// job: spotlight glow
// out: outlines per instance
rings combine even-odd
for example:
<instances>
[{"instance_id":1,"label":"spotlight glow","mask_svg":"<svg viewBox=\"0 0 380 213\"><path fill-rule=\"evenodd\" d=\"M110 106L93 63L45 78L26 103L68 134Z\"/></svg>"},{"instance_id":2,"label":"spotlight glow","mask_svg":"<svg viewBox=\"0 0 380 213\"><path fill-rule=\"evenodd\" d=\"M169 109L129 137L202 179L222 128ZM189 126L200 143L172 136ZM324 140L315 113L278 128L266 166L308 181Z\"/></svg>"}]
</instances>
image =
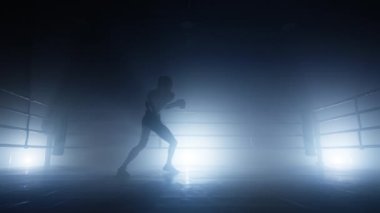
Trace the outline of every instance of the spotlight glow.
<instances>
[{"instance_id":1,"label":"spotlight glow","mask_svg":"<svg viewBox=\"0 0 380 213\"><path fill-rule=\"evenodd\" d=\"M23 168L27 169L35 167L43 166L44 162L44 150L40 149L14 149L9 155L8 163L8 167L13 168Z\"/></svg>"},{"instance_id":2,"label":"spotlight glow","mask_svg":"<svg viewBox=\"0 0 380 213\"><path fill-rule=\"evenodd\" d=\"M190 149L179 149L181 150L177 150L175 163L177 164L180 169L185 170L189 170L189 168L204 167L215 165L215 163L217 155L214 151L210 150Z\"/></svg>"},{"instance_id":3,"label":"spotlight glow","mask_svg":"<svg viewBox=\"0 0 380 213\"><path fill-rule=\"evenodd\" d=\"M35 158L34 160L33 156L29 155L25 155L23 161L23 166L27 168L28 168L34 165L35 163Z\"/></svg>"},{"instance_id":4,"label":"spotlight glow","mask_svg":"<svg viewBox=\"0 0 380 213\"><path fill-rule=\"evenodd\" d=\"M352 152L349 150L326 150L323 154L323 159L324 165L328 168L339 170L343 170L352 169L354 166L355 161L354 161Z\"/></svg>"}]
</instances>

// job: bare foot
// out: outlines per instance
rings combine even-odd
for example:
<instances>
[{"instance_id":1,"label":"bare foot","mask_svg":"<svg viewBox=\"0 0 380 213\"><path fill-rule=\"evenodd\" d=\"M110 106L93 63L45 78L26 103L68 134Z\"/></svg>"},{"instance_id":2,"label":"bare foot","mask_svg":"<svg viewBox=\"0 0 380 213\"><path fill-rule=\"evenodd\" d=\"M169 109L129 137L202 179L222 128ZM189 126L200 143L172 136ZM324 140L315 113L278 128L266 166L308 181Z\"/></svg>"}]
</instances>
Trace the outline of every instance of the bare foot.
<instances>
[{"instance_id":1,"label":"bare foot","mask_svg":"<svg viewBox=\"0 0 380 213\"><path fill-rule=\"evenodd\" d=\"M170 164L166 164L163 168L163 170L174 174L180 173L178 172L180 171L175 168Z\"/></svg>"},{"instance_id":2,"label":"bare foot","mask_svg":"<svg viewBox=\"0 0 380 213\"><path fill-rule=\"evenodd\" d=\"M122 178L129 178L130 176L130 175L125 169L119 168L117 171L116 176Z\"/></svg>"}]
</instances>

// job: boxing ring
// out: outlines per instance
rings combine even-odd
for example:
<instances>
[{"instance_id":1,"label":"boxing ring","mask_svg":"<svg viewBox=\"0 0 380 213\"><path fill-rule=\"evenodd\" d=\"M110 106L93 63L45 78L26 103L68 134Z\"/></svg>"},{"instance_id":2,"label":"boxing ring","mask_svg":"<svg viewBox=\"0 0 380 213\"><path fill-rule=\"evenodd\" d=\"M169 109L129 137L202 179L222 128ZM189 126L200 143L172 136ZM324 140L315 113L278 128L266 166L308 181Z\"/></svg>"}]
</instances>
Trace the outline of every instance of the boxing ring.
<instances>
[{"instance_id":1,"label":"boxing ring","mask_svg":"<svg viewBox=\"0 0 380 213\"><path fill-rule=\"evenodd\" d=\"M380 145L376 138L380 128L379 119L380 104L375 101L379 99L379 89L374 89L328 105L306 111L294 111L287 114L278 114L271 120L256 122L257 120L252 112L199 111L177 110L170 112L163 112L164 121L175 135L179 142L178 149L184 157L178 154L180 162L195 160L187 157L206 150L250 150L254 151L271 150L298 150L313 158L318 165L328 165L331 150L359 150L378 149ZM67 137L64 147L58 147L53 141L52 132L43 128L50 110L48 105L37 100L2 89L1 93L4 101L0 107L2 114L8 117L0 125L4 137L0 145L4 149L11 148L15 150L39 150L40 161L43 160L43 165L47 166L51 164L52 150L62 148L66 150L80 150L109 147L117 147L126 150L137 142L139 129L141 111L130 111L116 112L126 114L115 119L115 115L109 116L110 112L105 111L101 112L88 110L79 112L69 120L68 128L64 130ZM104 128L104 141L107 141L107 135L120 135L116 143L104 142L81 143L80 138L99 133ZM152 134L147 150L163 150L167 148L167 144L155 135ZM10 168L14 157L9 154L7 158L2 160L9 163L2 166ZM346 156L341 160L335 158L335 164L345 160ZM43 152L44 159L40 159ZM76 141L71 139L76 137ZM129 146L125 147L126 142Z\"/></svg>"},{"instance_id":2,"label":"boxing ring","mask_svg":"<svg viewBox=\"0 0 380 213\"><path fill-rule=\"evenodd\" d=\"M375 164L378 154L379 110L379 89L360 94L336 103L299 114L293 113L281 120L273 120L266 123L255 124L253 117L229 112L174 111L163 115L167 124L175 133L179 143L175 161L183 173L175 176L164 174L157 166L132 169L132 177L127 180L115 179L112 168L105 173L92 172L91 165L110 159L103 167L117 164L126 152L137 140L139 128L136 124L140 118L140 112L124 112L124 116L116 113L117 120L106 112L92 111L80 112L69 120L63 155L52 155L52 150L57 148L55 143L49 141L53 137L43 130L42 120L47 119L49 106L36 100L7 91L1 90L3 97L8 96L7 106L2 103L1 114L9 116L1 122L2 136L2 168L0 174L0 209L6 211L71 212L75 211L120 212L248 212L254 211L279 212L320 212L344 210L347 212L378 211L379 184L377 173L366 173L377 168ZM160 161L166 150L166 144L153 134L149 145L139 159L143 162L149 155L152 162ZM278 172L260 173L258 165L272 168ZM300 167L300 161L305 162L304 166L316 168L317 172L301 168L300 172L295 169ZM278 167L272 167L296 154L298 157ZM251 172L237 173L236 166ZM366 170L365 174L356 172L356 169ZM217 166L219 173L212 173ZM92 161L78 165L88 159ZM137 160L136 165L144 164ZM117 137L110 141L110 136ZM274 162L267 161L274 158Z\"/></svg>"}]
</instances>

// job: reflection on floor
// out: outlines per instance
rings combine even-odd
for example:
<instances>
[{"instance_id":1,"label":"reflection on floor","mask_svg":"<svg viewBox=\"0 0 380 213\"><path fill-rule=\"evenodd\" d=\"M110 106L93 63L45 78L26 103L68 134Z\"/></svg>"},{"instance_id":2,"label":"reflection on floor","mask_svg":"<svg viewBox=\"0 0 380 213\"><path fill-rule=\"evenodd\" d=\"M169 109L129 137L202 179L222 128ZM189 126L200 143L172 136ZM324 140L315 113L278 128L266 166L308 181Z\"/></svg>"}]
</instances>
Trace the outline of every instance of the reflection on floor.
<instances>
[{"instance_id":1,"label":"reflection on floor","mask_svg":"<svg viewBox=\"0 0 380 213\"><path fill-rule=\"evenodd\" d=\"M110 174L98 174L62 169L51 169L47 171L1 171L0 176L0 212L194 212L198 213L205 212L361 212L380 212L380 182L377 176L354 173L320 172L295 172L291 175L246 174L228 174L228 172L212 173L205 170L187 170L176 176L165 174L157 170L152 170L141 172L135 172L129 180L118 179Z\"/></svg>"}]
</instances>

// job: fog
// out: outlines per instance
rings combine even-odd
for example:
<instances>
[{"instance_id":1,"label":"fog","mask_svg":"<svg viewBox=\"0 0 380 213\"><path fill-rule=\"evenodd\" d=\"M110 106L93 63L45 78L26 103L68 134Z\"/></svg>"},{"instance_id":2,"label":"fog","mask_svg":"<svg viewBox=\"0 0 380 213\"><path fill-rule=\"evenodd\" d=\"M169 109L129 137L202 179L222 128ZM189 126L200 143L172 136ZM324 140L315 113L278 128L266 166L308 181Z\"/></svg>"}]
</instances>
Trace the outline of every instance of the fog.
<instances>
[{"instance_id":1,"label":"fog","mask_svg":"<svg viewBox=\"0 0 380 213\"><path fill-rule=\"evenodd\" d=\"M71 174L87 176L131 176L132 180L142 181L162 179L162 174L179 170L180 174L171 176L162 191L169 190L173 183L184 188L203 186L215 181L226 187L225 178L245 185L244 179L255 181L258 176L274 180L273 184L282 183L278 178L289 175L314 184L332 174L347 174L348 179L358 172L371 173L366 177L377 177L379 156L380 96L378 24L378 10L367 3L336 3L279 1L271 2L232 3L225 1L188 1L151 2L128 1L121 4L81 1L73 5L66 2L32 2L22 8L16 2L4 7L0 40L0 174L19 172L28 177L34 174L50 175ZM314 197L325 197L313 191ZM174 149L172 164L169 157ZM170 106L175 108L160 111ZM237 192L245 192L238 187ZM299 207L303 205L293 201Z\"/></svg>"}]
</instances>

